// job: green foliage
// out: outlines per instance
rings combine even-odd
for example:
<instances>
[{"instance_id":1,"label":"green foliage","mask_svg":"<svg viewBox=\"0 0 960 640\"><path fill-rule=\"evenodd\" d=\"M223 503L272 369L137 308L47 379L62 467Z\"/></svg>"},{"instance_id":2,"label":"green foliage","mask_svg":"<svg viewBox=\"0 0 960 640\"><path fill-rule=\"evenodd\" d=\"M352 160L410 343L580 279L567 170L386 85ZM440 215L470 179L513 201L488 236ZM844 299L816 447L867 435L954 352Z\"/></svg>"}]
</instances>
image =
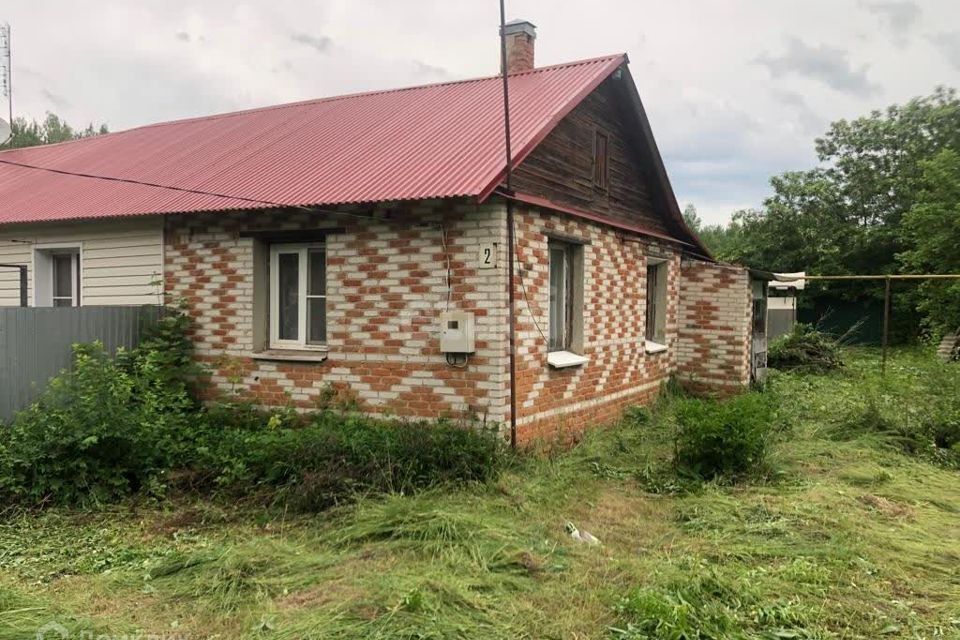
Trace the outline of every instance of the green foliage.
<instances>
[{"instance_id":1,"label":"green foliage","mask_svg":"<svg viewBox=\"0 0 960 640\"><path fill-rule=\"evenodd\" d=\"M268 411L249 405L218 405L202 409L192 399L189 386L196 373L188 332L190 321L183 311L169 308L136 349L110 358L101 344L75 345L74 367L55 378L36 404L17 415L0 446L0 495L23 505L108 502L139 491L160 496L171 482L182 490L215 492L231 498L252 494L260 500L300 510L320 510L367 491L410 492L439 484L484 481L496 475L503 459L498 435L447 423L394 423L328 410L304 417L291 409Z\"/></svg>"},{"instance_id":2,"label":"green foliage","mask_svg":"<svg viewBox=\"0 0 960 640\"><path fill-rule=\"evenodd\" d=\"M858 439L871 441L882 447L892 447L906 454L924 459L946 467L960 469L960 372L955 365L937 363L925 372L925 388L923 405L913 406L901 395L892 393L883 384L873 385L864 390L862 401L848 408L839 418L824 429L824 433L830 438L841 441Z\"/></svg>"},{"instance_id":3,"label":"green foliage","mask_svg":"<svg viewBox=\"0 0 960 640\"><path fill-rule=\"evenodd\" d=\"M931 159L922 163L922 188L914 204L904 217L903 225L909 248L898 256L911 271L925 273L960 274L960 163L960 151L956 149L944 149ZM960 327L960 279L927 281L920 284L920 310L924 313L931 328L940 331L954 332Z\"/></svg>"},{"instance_id":4,"label":"green foliage","mask_svg":"<svg viewBox=\"0 0 960 640\"><path fill-rule=\"evenodd\" d=\"M806 631L810 613L793 603L778 601L765 603L746 580L731 580L723 577L714 569L704 566L691 568L691 577L675 580L661 587L646 587L638 589L620 601L617 607L618 616L625 624L612 629L612 637L627 640L718 640L730 638L790 638L795 639L819 637Z\"/></svg>"},{"instance_id":5,"label":"green foliage","mask_svg":"<svg viewBox=\"0 0 960 640\"><path fill-rule=\"evenodd\" d=\"M683 213L684 219L689 228L695 233L717 259L727 261L735 260L738 255L737 246L738 241L739 227L734 224L727 225L719 224L704 225L693 204L688 204Z\"/></svg>"},{"instance_id":6,"label":"green foliage","mask_svg":"<svg viewBox=\"0 0 960 640\"><path fill-rule=\"evenodd\" d=\"M441 422L400 423L377 420L359 415L324 412L310 417L308 425L300 426L289 418L258 423L220 424L207 419L203 435L198 439L195 458L188 463L193 489L218 490L228 495L254 494L270 502L303 511L321 510L365 492L387 492L408 493L440 484L484 481L496 476L502 464L501 441L495 433Z\"/></svg>"},{"instance_id":7,"label":"green foliage","mask_svg":"<svg viewBox=\"0 0 960 640\"><path fill-rule=\"evenodd\" d=\"M956 269L957 228L957 151L960 147L960 98L953 89L938 88L933 94L850 121L835 121L825 135L815 141L821 167L807 171L791 172L770 179L773 191L761 209L735 212L731 225L725 230L720 258L778 272L806 271L815 274L886 274L906 269L944 273ZM929 315L934 326L957 321L958 287L939 283L902 290L895 301L895 316L916 335L920 312ZM868 300L882 297L882 288L871 282L849 283L813 283L800 300L806 305L827 306L830 300Z\"/></svg>"},{"instance_id":8,"label":"green foliage","mask_svg":"<svg viewBox=\"0 0 960 640\"><path fill-rule=\"evenodd\" d=\"M843 366L839 341L809 325L798 322L789 334L780 337L770 345L768 353L768 367L784 370L801 370L821 373L837 369Z\"/></svg>"},{"instance_id":9,"label":"green foliage","mask_svg":"<svg viewBox=\"0 0 960 640\"><path fill-rule=\"evenodd\" d=\"M185 385L189 372L190 345L181 338L187 321L183 315L171 310L147 334L141 346L129 352L120 352L114 361L100 343L74 345L74 367L53 379L39 401L13 418L1 449L0 493L12 500L29 504L102 502L142 490L153 493L161 491L164 473L171 463L171 442L180 439L186 431L194 405Z\"/></svg>"},{"instance_id":10,"label":"green foliage","mask_svg":"<svg viewBox=\"0 0 960 640\"><path fill-rule=\"evenodd\" d=\"M91 122L85 129L75 129L64 120L52 113L48 112L42 121L30 120L21 117L15 118L11 124L11 138L6 144L0 145L0 148L18 148L65 142L92 136L105 134L109 132L105 123L96 128Z\"/></svg>"},{"instance_id":11,"label":"green foliage","mask_svg":"<svg viewBox=\"0 0 960 640\"><path fill-rule=\"evenodd\" d=\"M671 465L675 407L683 398L667 395L648 411L635 410L624 424L590 431L574 449L546 457L525 456L493 483L372 497L317 515L299 515L257 503L180 495L161 504L129 503L95 510L57 509L5 514L0 530L0 638L32 638L49 619L95 635L299 638L703 638L712 630L716 639L954 638L960 628L956 533L960 496L957 474L864 437L840 441L824 437L824 426L871 394L894 424L912 416L918 424L934 398L957 392L950 370L919 349L890 351L885 384L879 375L879 351L850 348L843 371L830 375L772 371L765 393L777 409L777 425L790 421L790 438L774 438L770 455L784 480L744 484L698 483L695 491L651 493L637 470ZM246 407L211 408L235 429L264 430L270 417ZM602 539L601 548L576 543L563 531L567 520ZM294 429L303 417L281 411L272 430Z\"/></svg>"},{"instance_id":12,"label":"green foliage","mask_svg":"<svg viewBox=\"0 0 960 640\"><path fill-rule=\"evenodd\" d=\"M677 400L675 410L677 424L674 461L675 466L682 471L691 473L703 479L734 478L761 470L765 463L772 422L772 411L769 401L760 393L753 392L740 395L721 402L690 398Z\"/></svg>"}]
</instances>

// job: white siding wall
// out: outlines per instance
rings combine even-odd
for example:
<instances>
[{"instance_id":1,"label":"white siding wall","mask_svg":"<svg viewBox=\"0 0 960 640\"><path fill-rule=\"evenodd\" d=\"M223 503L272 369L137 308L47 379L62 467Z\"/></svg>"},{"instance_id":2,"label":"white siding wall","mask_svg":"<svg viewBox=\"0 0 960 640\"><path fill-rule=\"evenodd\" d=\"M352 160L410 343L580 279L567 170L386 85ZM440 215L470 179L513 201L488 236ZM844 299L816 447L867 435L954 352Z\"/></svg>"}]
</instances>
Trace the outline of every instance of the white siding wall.
<instances>
[{"instance_id":1,"label":"white siding wall","mask_svg":"<svg viewBox=\"0 0 960 640\"><path fill-rule=\"evenodd\" d=\"M0 263L27 264L29 271L29 304L34 306L34 247L46 245L78 245L81 253L81 304L85 306L94 305L128 305L157 304L162 290L163 264L163 220L161 216L63 223L0 226ZM0 269L0 306L19 306L19 275L16 269Z\"/></svg>"}]
</instances>

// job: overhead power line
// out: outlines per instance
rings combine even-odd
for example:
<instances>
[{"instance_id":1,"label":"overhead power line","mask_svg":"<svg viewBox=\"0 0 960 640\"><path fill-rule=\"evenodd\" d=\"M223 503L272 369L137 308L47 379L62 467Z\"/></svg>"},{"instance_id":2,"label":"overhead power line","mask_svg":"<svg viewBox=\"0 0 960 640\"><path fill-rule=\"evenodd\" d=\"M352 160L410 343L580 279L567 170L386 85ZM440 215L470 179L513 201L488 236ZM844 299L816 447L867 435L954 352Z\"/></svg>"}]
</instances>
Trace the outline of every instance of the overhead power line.
<instances>
[{"instance_id":1,"label":"overhead power line","mask_svg":"<svg viewBox=\"0 0 960 640\"><path fill-rule=\"evenodd\" d=\"M142 186L179 192L234 200L273 207L297 209L313 213L323 213L331 215L337 215L361 219L402 224L409 224L408 221L389 218L374 218L349 212L324 209L312 206L289 204L243 196L226 194L210 191L173 186L127 178L70 171L8 160L0 158L0 163L21 168L80 178L91 179Z\"/></svg>"},{"instance_id":2,"label":"overhead power line","mask_svg":"<svg viewBox=\"0 0 960 640\"><path fill-rule=\"evenodd\" d=\"M69 171L8 160L0 159L0 163L12 166L62 175L144 186L192 194L238 200L251 203L282 207L294 207L305 208L298 205L289 205L266 200L242 196L230 195L196 189L166 185L127 178Z\"/></svg>"}]
</instances>

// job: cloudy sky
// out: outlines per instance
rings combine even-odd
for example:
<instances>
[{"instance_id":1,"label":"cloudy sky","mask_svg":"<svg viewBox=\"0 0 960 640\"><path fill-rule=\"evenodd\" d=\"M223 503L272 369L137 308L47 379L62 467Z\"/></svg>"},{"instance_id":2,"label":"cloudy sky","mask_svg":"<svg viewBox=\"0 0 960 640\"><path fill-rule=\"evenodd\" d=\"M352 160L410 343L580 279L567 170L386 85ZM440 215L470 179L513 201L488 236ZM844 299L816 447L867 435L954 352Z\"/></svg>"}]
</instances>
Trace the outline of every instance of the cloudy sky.
<instances>
[{"instance_id":1,"label":"cloudy sky","mask_svg":"<svg viewBox=\"0 0 960 640\"><path fill-rule=\"evenodd\" d=\"M508 0L508 18L527 18L538 26L537 63L548 64L626 51L681 205L693 202L707 221L725 221L735 209L758 205L767 193L769 175L814 165L813 141L833 119L853 117L930 92L938 85L960 86L960 1L951 0ZM317 97L494 74L498 66L497 0L2 0L0 18L13 25L15 114L38 118L52 110L75 124L106 122L113 131L159 121Z\"/></svg>"}]
</instances>

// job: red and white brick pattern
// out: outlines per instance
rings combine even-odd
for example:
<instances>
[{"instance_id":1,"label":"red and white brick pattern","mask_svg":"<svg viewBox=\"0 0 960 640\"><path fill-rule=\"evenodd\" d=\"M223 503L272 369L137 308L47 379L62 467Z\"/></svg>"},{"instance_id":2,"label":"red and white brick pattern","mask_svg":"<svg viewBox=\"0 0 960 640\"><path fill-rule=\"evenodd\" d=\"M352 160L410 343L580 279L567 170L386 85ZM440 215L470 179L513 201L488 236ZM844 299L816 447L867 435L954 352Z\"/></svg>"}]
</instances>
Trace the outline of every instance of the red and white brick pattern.
<instances>
[{"instance_id":1,"label":"red and white brick pattern","mask_svg":"<svg viewBox=\"0 0 960 640\"><path fill-rule=\"evenodd\" d=\"M225 394L274 406L289 405L310 410L331 390L370 413L420 418L463 417L507 425L509 421L509 376L507 330L506 221L504 205L435 201L335 215L301 212L243 212L168 216L165 228L165 289L171 297L185 299L196 322L193 332L198 358L210 369L209 395ZM571 440L586 427L611 422L629 405L650 402L666 379L675 373L704 390L732 390L749 380L749 278L744 269L682 260L670 245L624 237L613 228L524 205L516 210L517 423L520 442L544 439ZM267 322L254 302L255 231L302 231L327 229L328 355L324 362L288 362L255 358L254 322ZM556 370L547 365L549 260L547 244L551 235L584 240L584 366ZM667 259L666 352L645 353L646 259L650 254ZM464 368L449 366L439 348L440 314L446 309L472 311L476 317L476 351ZM479 269L480 246L494 242L499 253L497 269Z\"/></svg>"},{"instance_id":2,"label":"red and white brick pattern","mask_svg":"<svg viewBox=\"0 0 960 640\"><path fill-rule=\"evenodd\" d=\"M678 378L691 391L715 395L727 395L742 390L750 381L751 284L748 271L743 267L690 260L683 260L681 267L682 278L680 290L679 321L680 342L678 350Z\"/></svg>"},{"instance_id":3,"label":"red and white brick pattern","mask_svg":"<svg viewBox=\"0 0 960 640\"><path fill-rule=\"evenodd\" d=\"M658 393L661 384L674 371L677 336L677 305L680 260L677 252L666 246L626 239L612 228L533 208L524 208L516 213L518 272L516 279L517 317L517 391L518 435L521 440L551 439L570 440L587 426L610 423L630 404L645 404ZM549 267L548 244L550 236L584 240L584 346L585 366L554 370L547 364L549 325ZM645 353L646 257L651 254L668 258L668 286L666 318L667 351L654 354Z\"/></svg>"},{"instance_id":4,"label":"red and white brick pattern","mask_svg":"<svg viewBox=\"0 0 960 640\"><path fill-rule=\"evenodd\" d=\"M383 414L428 418L468 416L502 423L506 418L506 287L502 269L477 270L480 243L494 242L504 247L505 225L502 206L438 203L420 203L401 211L376 211L373 217L391 216L392 222L374 222L351 217L306 213L244 213L170 216L166 229L166 291L172 298L185 298L196 321L194 337L198 358L210 368L212 390L268 404L313 408L328 386L356 399L363 410ZM254 240L240 233L258 230L314 230L335 227L338 231L327 236L328 318L328 359L324 362L285 362L254 359ZM448 366L439 349L439 315L446 307L474 312L476 319L476 350L465 369Z\"/></svg>"}]
</instances>

